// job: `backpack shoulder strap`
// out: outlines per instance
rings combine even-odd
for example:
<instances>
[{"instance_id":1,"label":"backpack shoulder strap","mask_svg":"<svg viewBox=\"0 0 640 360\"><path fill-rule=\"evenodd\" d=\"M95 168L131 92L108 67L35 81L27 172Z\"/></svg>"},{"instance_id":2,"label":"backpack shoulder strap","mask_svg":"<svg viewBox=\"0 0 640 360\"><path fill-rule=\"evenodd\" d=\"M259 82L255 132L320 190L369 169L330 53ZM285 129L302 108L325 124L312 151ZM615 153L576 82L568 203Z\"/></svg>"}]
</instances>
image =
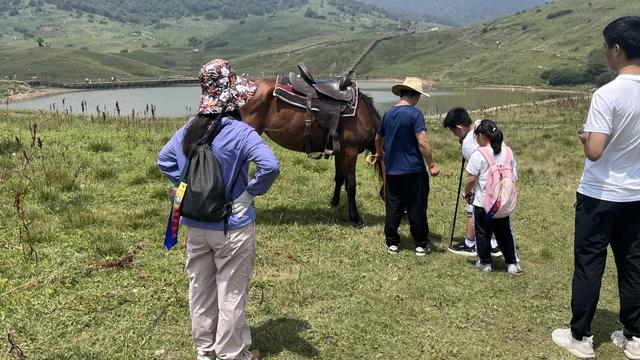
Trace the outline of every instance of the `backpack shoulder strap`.
<instances>
[{"instance_id":1,"label":"backpack shoulder strap","mask_svg":"<svg viewBox=\"0 0 640 360\"><path fill-rule=\"evenodd\" d=\"M510 147L509 147L505 145L502 148L502 149L504 153L504 165L511 167L511 166L513 159L513 153Z\"/></svg>"},{"instance_id":2,"label":"backpack shoulder strap","mask_svg":"<svg viewBox=\"0 0 640 360\"><path fill-rule=\"evenodd\" d=\"M481 153L489 164L490 167L496 164L495 155L494 157L493 151L491 148L485 147L480 147L476 150Z\"/></svg>"}]
</instances>

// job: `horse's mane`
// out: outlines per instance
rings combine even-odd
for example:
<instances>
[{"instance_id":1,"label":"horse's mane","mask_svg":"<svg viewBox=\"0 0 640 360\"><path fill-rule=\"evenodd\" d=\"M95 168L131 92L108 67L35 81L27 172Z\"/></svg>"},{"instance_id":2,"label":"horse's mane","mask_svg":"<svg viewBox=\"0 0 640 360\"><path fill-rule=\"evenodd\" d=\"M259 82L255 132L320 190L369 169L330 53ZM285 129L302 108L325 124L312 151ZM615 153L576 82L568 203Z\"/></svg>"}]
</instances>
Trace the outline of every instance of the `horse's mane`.
<instances>
[{"instance_id":1,"label":"horse's mane","mask_svg":"<svg viewBox=\"0 0 640 360\"><path fill-rule=\"evenodd\" d=\"M371 114L376 118L377 122L376 127L380 126L380 122L381 116L374 104L374 102L373 97L364 93L360 92L359 91L359 96L361 100L365 103L370 114Z\"/></svg>"}]
</instances>

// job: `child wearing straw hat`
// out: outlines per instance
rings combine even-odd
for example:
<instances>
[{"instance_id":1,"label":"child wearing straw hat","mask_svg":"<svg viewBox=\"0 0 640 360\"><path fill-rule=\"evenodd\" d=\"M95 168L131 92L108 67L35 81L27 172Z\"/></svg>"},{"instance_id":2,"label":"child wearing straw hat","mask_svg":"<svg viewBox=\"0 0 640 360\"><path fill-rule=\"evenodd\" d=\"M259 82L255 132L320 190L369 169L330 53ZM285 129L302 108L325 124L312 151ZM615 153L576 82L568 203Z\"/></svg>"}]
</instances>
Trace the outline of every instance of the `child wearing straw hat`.
<instances>
[{"instance_id":1,"label":"child wearing straw hat","mask_svg":"<svg viewBox=\"0 0 640 360\"><path fill-rule=\"evenodd\" d=\"M427 128L423 114L416 106L422 95L430 97L427 93L423 92L421 78L407 77L403 83L392 86L392 93L400 97L399 102L387 110L383 116L382 123L376 138L376 157L384 157L386 184L385 200L386 204L385 227L386 248L388 252L394 254L398 253L400 240L398 229L405 210L410 224L410 231L415 242L415 255L424 256L431 252L427 214L429 187L429 178L427 171L432 176L439 175L439 169L433 160L431 146L427 137Z\"/></svg>"}]
</instances>

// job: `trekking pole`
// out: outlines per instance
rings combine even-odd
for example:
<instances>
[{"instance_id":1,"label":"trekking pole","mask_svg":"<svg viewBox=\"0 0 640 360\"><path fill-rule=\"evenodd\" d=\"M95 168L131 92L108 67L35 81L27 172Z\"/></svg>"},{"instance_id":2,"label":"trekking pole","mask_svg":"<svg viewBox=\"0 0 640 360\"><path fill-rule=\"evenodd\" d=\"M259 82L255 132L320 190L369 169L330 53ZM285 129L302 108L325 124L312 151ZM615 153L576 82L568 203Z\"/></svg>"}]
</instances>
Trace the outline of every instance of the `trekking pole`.
<instances>
[{"instance_id":1,"label":"trekking pole","mask_svg":"<svg viewBox=\"0 0 640 360\"><path fill-rule=\"evenodd\" d=\"M452 245L454 236L455 228L457 217L461 189L464 170L465 160L463 156L462 161L462 163L460 172L458 188L456 200L456 204L454 214L452 229L450 241L450 245Z\"/></svg>"}]
</instances>

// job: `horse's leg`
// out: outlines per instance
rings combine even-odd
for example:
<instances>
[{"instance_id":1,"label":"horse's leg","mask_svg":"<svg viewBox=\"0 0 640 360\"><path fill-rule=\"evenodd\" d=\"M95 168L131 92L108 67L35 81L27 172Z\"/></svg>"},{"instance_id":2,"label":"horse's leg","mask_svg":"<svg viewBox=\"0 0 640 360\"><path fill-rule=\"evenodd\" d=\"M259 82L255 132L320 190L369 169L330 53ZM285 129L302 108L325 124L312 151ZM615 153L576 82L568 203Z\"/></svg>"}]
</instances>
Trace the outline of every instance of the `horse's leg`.
<instances>
[{"instance_id":1,"label":"horse's leg","mask_svg":"<svg viewBox=\"0 0 640 360\"><path fill-rule=\"evenodd\" d=\"M337 208L339 204L340 200L341 189L343 185L345 180L344 171L344 156L341 152L335 156L335 187L334 192L331 203L332 208Z\"/></svg>"},{"instance_id":2,"label":"horse's leg","mask_svg":"<svg viewBox=\"0 0 640 360\"><path fill-rule=\"evenodd\" d=\"M364 228L364 223L358 212L356 202L356 165L358 153L357 149L351 148L344 148L344 174L346 178L346 188L348 199L348 204L350 221L359 228Z\"/></svg>"}]
</instances>

